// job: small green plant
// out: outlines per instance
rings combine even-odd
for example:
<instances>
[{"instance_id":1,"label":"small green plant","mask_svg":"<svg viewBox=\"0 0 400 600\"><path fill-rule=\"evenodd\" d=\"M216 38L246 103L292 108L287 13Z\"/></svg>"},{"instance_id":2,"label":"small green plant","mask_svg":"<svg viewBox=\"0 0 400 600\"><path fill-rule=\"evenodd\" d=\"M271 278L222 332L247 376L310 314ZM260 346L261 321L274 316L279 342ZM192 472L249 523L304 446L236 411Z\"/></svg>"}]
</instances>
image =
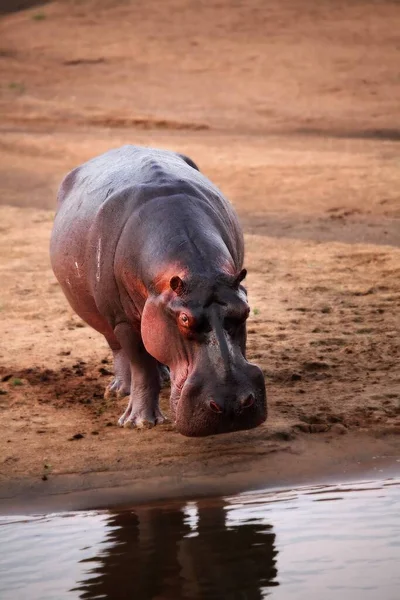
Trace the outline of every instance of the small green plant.
<instances>
[{"instance_id":1,"label":"small green plant","mask_svg":"<svg viewBox=\"0 0 400 600\"><path fill-rule=\"evenodd\" d=\"M47 18L45 13L41 12L37 13L35 13L32 17L33 20L36 21L42 21L46 19Z\"/></svg>"},{"instance_id":2,"label":"small green plant","mask_svg":"<svg viewBox=\"0 0 400 600\"><path fill-rule=\"evenodd\" d=\"M8 88L9 86L9 89L17 92L22 94L23 93L25 92L25 88L26 89L24 84L19 82L10 82Z\"/></svg>"},{"instance_id":3,"label":"small green plant","mask_svg":"<svg viewBox=\"0 0 400 600\"><path fill-rule=\"evenodd\" d=\"M253 310L253 315L256 316L260 313L260 311L256 306Z\"/></svg>"},{"instance_id":4,"label":"small green plant","mask_svg":"<svg viewBox=\"0 0 400 600\"><path fill-rule=\"evenodd\" d=\"M12 385L15 386L21 386L23 385L23 381L19 378L13 378L11 382Z\"/></svg>"}]
</instances>

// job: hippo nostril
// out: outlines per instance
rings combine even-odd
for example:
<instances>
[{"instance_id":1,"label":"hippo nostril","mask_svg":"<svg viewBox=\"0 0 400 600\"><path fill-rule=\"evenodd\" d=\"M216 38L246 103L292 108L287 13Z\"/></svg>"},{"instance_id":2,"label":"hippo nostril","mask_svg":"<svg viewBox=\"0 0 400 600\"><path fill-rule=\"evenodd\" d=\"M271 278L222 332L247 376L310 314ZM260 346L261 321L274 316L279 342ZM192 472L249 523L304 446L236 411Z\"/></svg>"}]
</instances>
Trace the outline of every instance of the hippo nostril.
<instances>
[{"instance_id":1,"label":"hippo nostril","mask_svg":"<svg viewBox=\"0 0 400 600\"><path fill-rule=\"evenodd\" d=\"M242 408L250 408L254 403L255 399L253 394L251 393L240 401Z\"/></svg>"},{"instance_id":2,"label":"hippo nostril","mask_svg":"<svg viewBox=\"0 0 400 600\"><path fill-rule=\"evenodd\" d=\"M211 400L209 403L209 406L213 412L218 413L222 413L222 409L215 401Z\"/></svg>"}]
</instances>

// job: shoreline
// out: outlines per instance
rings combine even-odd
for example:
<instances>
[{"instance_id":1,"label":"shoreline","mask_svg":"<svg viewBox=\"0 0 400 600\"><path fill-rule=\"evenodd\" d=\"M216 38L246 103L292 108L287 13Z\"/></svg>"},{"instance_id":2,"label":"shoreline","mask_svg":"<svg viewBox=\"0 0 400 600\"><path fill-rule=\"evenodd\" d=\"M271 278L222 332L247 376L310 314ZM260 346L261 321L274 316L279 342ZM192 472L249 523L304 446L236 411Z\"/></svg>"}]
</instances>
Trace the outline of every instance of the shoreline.
<instances>
[{"instance_id":1,"label":"shoreline","mask_svg":"<svg viewBox=\"0 0 400 600\"><path fill-rule=\"evenodd\" d=\"M228 473L224 476L194 472L187 476L165 473L156 468L150 471L148 477L135 477L134 470L128 472L122 471L94 472L83 474L64 474L49 476L47 481L28 478L0 483L0 515L26 515L81 510L119 508L152 503L159 504L180 499L211 498L260 489L270 490L307 485L349 481L365 476L372 477L379 472L379 478L397 476L400 472L400 439L395 434L377 438L365 433L356 433L340 438L321 433L318 438L302 435L287 448L283 448L272 454L251 462L247 468Z\"/></svg>"}]
</instances>

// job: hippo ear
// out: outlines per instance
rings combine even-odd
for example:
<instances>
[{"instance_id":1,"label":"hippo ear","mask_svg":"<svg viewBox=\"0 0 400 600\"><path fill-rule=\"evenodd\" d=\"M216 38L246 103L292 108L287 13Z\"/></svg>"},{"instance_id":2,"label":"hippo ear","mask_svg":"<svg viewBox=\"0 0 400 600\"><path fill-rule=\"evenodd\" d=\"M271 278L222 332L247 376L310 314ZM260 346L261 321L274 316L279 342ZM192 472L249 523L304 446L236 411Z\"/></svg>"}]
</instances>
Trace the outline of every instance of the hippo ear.
<instances>
[{"instance_id":1,"label":"hippo ear","mask_svg":"<svg viewBox=\"0 0 400 600\"><path fill-rule=\"evenodd\" d=\"M186 286L184 282L179 276L175 276L171 278L170 282L170 286L173 291L175 291L178 296L182 296L185 291Z\"/></svg>"},{"instance_id":2,"label":"hippo ear","mask_svg":"<svg viewBox=\"0 0 400 600\"><path fill-rule=\"evenodd\" d=\"M242 269L239 274L235 277L234 282L234 287L237 288L238 288L240 284L245 278L247 274L247 270L246 269Z\"/></svg>"}]
</instances>

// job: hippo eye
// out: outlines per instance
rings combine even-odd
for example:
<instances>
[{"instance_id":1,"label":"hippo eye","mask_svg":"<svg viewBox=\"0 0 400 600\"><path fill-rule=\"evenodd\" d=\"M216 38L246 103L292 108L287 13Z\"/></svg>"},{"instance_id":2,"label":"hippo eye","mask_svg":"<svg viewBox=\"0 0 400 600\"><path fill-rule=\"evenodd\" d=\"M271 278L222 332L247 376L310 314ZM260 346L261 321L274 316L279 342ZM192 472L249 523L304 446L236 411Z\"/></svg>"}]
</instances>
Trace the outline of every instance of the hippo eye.
<instances>
[{"instance_id":1,"label":"hippo eye","mask_svg":"<svg viewBox=\"0 0 400 600\"><path fill-rule=\"evenodd\" d=\"M189 322L189 318L187 314L183 313L181 313L180 318L180 320L183 325L188 326Z\"/></svg>"}]
</instances>

